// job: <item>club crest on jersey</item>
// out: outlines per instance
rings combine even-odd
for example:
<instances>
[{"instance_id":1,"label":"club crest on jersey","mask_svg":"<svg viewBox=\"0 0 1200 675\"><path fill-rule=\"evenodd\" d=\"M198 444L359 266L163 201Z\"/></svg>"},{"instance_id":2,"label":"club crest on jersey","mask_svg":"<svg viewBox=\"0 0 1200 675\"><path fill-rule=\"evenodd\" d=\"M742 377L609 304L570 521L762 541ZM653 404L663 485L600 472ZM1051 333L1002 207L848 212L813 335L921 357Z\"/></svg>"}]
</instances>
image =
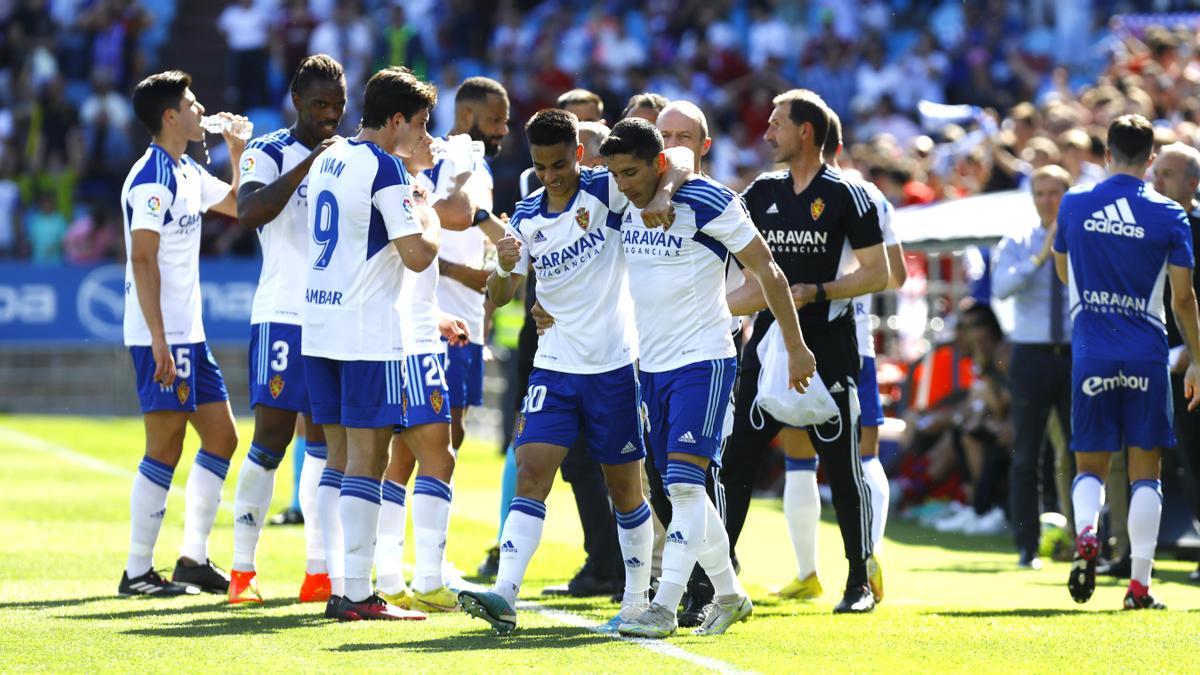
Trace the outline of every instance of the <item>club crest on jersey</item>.
<instances>
[{"instance_id":1,"label":"club crest on jersey","mask_svg":"<svg viewBox=\"0 0 1200 675\"><path fill-rule=\"evenodd\" d=\"M810 213L813 220L818 220L824 211L825 209L825 203L823 199L819 197L813 201L810 206Z\"/></svg>"},{"instance_id":2,"label":"club crest on jersey","mask_svg":"<svg viewBox=\"0 0 1200 675\"><path fill-rule=\"evenodd\" d=\"M273 398L278 398L284 389L285 383L281 375L277 374L268 382L269 390Z\"/></svg>"},{"instance_id":3,"label":"club crest on jersey","mask_svg":"<svg viewBox=\"0 0 1200 675\"><path fill-rule=\"evenodd\" d=\"M190 391L190 387L186 381L181 381L176 388L176 394L180 405L185 404L189 397Z\"/></svg>"},{"instance_id":4,"label":"club crest on jersey","mask_svg":"<svg viewBox=\"0 0 1200 675\"><path fill-rule=\"evenodd\" d=\"M435 414L439 415L444 403L444 397L441 391L437 389L435 389L429 393L429 402Z\"/></svg>"},{"instance_id":5,"label":"club crest on jersey","mask_svg":"<svg viewBox=\"0 0 1200 675\"><path fill-rule=\"evenodd\" d=\"M580 228L586 231L588 229L590 222L590 214L586 208L587 207L579 207L575 214L575 221Z\"/></svg>"},{"instance_id":6,"label":"club crest on jersey","mask_svg":"<svg viewBox=\"0 0 1200 675\"><path fill-rule=\"evenodd\" d=\"M515 437L521 437L524 431L526 422L526 418L524 413L519 413L516 417L514 427Z\"/></svg>"},{"instance_id":7,"label":"club crest on jersey","mask_svg":"<svg viewBox=\"0 0 1200 675\"><path fill-rule=\"evenodd\" d=\"M240 170L242 174L249 174L254 171L256 163L253 156L244 156L241 162Z\"/></svg>"}]
</instances>

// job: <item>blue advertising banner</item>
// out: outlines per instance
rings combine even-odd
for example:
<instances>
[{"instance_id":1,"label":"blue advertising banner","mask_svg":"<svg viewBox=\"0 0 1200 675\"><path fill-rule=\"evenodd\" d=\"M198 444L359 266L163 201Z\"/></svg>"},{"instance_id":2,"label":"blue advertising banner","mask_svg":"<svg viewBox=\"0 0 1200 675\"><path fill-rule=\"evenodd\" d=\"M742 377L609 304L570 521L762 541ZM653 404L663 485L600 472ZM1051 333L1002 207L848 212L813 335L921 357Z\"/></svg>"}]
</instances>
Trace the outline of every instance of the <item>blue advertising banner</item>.
<instances>
[{"instance_id":1,"label":"blue advertising banner","mask_svg":"<svg viewBox=\"0 0 1200 675\"><path fill-rule=\"evenodd\" d=\"M0 263L0 345L118 345L123 343L123 325L125 270L123 263L83 267L34 265L26 263ZM202 260L200 270L205 331L210 342L248 342L250 335L249 320L260 267L259 260Z\"/></svg>"}]
</instances>

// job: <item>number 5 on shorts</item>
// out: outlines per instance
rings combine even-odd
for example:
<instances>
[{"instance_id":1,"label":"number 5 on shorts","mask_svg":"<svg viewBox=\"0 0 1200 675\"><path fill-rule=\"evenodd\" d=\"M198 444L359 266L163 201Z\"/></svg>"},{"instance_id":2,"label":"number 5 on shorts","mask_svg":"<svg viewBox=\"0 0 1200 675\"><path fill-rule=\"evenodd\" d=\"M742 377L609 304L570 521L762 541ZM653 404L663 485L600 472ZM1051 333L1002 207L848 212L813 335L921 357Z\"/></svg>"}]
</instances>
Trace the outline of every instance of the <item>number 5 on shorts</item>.
<instances>
[{"instance_id":1,"label":"number 5 on shorts","mask_svg":"<svg viewBox=\"0 0 1200 675\"><path fill-rule=\"evenodd\" d=\"M545 385L534 385L528 388L526 397L524 399L521 412L526 414L539 412L543 407L547 393L547 389Z\"/></svg>"}]
</instances>

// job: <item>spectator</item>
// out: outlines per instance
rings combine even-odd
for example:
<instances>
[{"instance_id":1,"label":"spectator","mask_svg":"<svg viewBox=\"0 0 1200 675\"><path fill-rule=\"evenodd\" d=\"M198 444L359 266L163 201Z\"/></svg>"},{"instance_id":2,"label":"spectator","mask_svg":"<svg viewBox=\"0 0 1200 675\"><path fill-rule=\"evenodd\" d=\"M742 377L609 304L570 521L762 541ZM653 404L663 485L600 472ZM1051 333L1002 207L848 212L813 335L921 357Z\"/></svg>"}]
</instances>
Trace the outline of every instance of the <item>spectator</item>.
<instances>
[{"instance_id":1,"label":"spectator","mask_svg":"<svg viewBox=\"0 0 1200 675\"><path fill-rule=\"evenodd\" d=\"M320 24L312 33L307 50L310 54L322 53L327 54L343 64L348 92L360 92L366 81L368 67L373 63L374 49L371 30L365 20L356 13L355 3L349 0L340 0L331 18ZM341 132L349 136L360 120L360 96L348 96Z\"/></svg>"},{"instance_id":2,"label":"spectator","mask_svg":"<svg viewBox=\"0 0 1200 675\"><path fill-rule=\"evenodd\" d=\"M57 208L56 195L50 191L44 191L39 195L36 208L31 208L26 215L26 236L29 242L32 262L40 264L53 264L63 261L63 238L68 228L67 220Z\"/></svg>"},{"instance_id":3,"label":"spectator","mask_svg":"<svg viewBox=\"0 0 1200 675\"><path fill-rule=\"evenodd\" d=\"M275 28L276 37L273 41L273 45L277 51L275 57L282 72L286 74L294 73L304 57L310 54L309 49L310 37L317 25L317 21L310 9L308 0L289 0Z\"/></svg>"},{"instance_id":4,"label":"spectator","mask_svg":"<svg viewBox=\"0 0 1200 675\"><path fill-rule=\"evenodd\" d=\"M429 66L421 35L408 24L404 8L398 4L391 7L389 24L382 30L381 53L375 67L380 68L390 65L399 65L406 66L422 79L427 78Z\"/></svg>"},{"instance_id":5,"label":"spectator","mask_svg":"<svg viewBox=\"0 0 1200 675\"><path fill-rule=\"evenodd\" d=\"M223 10L218 19L218 28L225 36L229 51L227 56L229 65L230 79L235 91L234 109L245 111L265 105L267 101L266 91L268 58L267 47L270 34L270 20L264 8L252 0L238 0Z\"/></svg>"}]
</instances>

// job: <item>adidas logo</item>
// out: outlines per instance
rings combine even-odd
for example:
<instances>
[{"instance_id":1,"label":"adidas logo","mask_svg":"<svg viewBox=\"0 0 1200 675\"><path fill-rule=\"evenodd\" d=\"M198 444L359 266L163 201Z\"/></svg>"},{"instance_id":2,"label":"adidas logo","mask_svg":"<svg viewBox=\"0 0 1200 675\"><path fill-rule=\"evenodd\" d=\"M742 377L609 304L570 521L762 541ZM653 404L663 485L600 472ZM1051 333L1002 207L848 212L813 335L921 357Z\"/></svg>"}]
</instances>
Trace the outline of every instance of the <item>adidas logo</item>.
<instances>
[{"instance_id":1,"label":"adidas logo","mask_svg":"<svg viewBox=\"0 0 1200 675\"><path fill-rule=\"evenodd\" d=\"M778 214L779 210L776 204L772 203L765 212L767 214Z\"/></svg>"},{"instance_id":2,"label":"adidas logo","mask_svg":"<svg viewBox=\"0 0 1200 675\"><path fill-rule=\"evenodd\" d=\"M685 545L688 543L686 539L679 530L670 533L666 538L666 543L672 543L681 545Z\"/></svg>"},{"instance_id":3,"label":"adidas logo","mask_svg":"<svg viewBox=\"0 0 1200 675\"><path fill-rule=\"evenodd\" d=\"M506 540L500 547L500 551L502 554L505 553L513 554L517 553L517 549L510 540Z\"/></svg>"},{"instance_id":4,"label":"adidas logo","mask_svg":"<svg viewBox=\"0 0 1200 675\"><path fill-rule=\"evenodd\" d=\"M838 393L842 393L846 390L840 382L836 382L827 390L832 394Z\"/></svg>"},{"instance_id":5,"label":"adidas logo","mask_svg":"<svg viewBox=\"0 0 1200 675\"><path fill-rule=\"evenodd\" d=\"M166 509L164 508L150 515L151 519L155 519L160 520L165 517Z\"/></svg>"},{"instance_id":6,"label":"adidas logo","mask_svg":"<svg viewBox=\"0 0 1200 675\"><path fill-rule=\"evenodd\" d=\"M545 236L540 230L534 234L533 241L535 243L541 243L547 241Z\"/></svg>"},{"instance_id":7,"label":"adidas logo","mask_svg":"<svg viewBox=\"0 0 1200 675\"><path fill-rule=\"evenodd\" d=\"M678 439L678 442L683 443L691 444L695 444L696 440L690 430L683 435Z\"/></svg>"},{"instance_id":8,"label":"adidas logo","mask_svg":"<svg viewBox=\"0 0 1200 675\"><path fill-rule=\"evenodd\" d=\"M632 557L624 560L625 567L636 568L640 567L645 564L636 557Z\"/></svg>"},{"instance_id":9,"label":"adidas logo","mask_svg":"<svg viewBox=\"0 0 1200 675\"><path fill-rule=\"evenodd\" d=\"M1145 229L1137 225L1127 199L1123 197L1114 202L1092 213L1090 218L1086 219L1083 224L1085 231L1129 237L1139 239L1145 238Z\"/></svg>"},{"instance_id":10,"label":"adidas logo","mask_svg":"<svg viewBox=\"0 0 1200 675\"><path fill-rule=\"evenodd\" d=\"M256 522L254 517L252 513L248 512L241 516L236 519L237 523L250 526L255 526Z\"/></svg>"},{"instance_id":11,"label":"adidas logo","mask_svg":"<svg viewBox=\"0 0 1200 675\"><path fill-rule=\"evenodd\" d=\"M622 450L620 454L627 454L632 453L637 451L636 446L631 442L627 442L627 443Z\"/></svg>"}]
</instances>

